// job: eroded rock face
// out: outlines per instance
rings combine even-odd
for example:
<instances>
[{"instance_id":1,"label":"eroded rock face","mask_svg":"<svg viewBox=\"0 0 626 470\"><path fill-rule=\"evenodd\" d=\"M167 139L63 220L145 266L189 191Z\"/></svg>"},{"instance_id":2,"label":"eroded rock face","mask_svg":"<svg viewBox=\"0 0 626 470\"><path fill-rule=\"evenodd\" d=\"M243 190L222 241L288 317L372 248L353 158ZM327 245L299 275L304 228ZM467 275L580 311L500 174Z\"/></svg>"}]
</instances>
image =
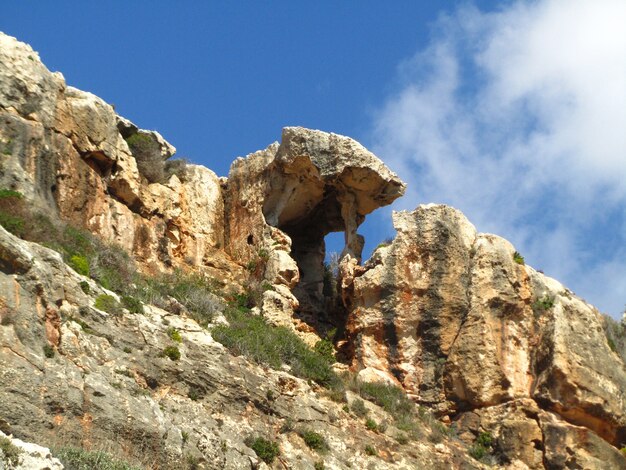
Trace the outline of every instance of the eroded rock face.
<instances>
[{"instance_id":1,"label":"eroded rock face","mask_svg":"<svg viewBox=\"0 0 626 470\"><path fill-rule=\"evenodd\" d=\"M345 231L344 259L360 260L363 242L357 231L365 216L376 208L389 204L403 193L405 184L375 156L349 137L297 127L283 129L281 144L272 145L265 150L250 155L245 159L237 159L231 167L226 189L227 245L232 255L243 263L255 263L261 252L268 256L264 279L271 284L292 288L297 300L291 299L281 304L300 305L299 314L308 324L316 324L327 311L323 290L325 246L324 237L330 232ZM267 294L269 301L263 305L266 311L276 311L271 305L276 299L276 294ZM290 263L282 253L290 253L296 264ZM292 316L287 308L286 315Z\"/></svg>"},{"instance_id":2,"label":"eroded rock face","mask_svg":"<svg viewBox=\"0 0 626 470\"><path fill-rule=\"evenodd\" d=\"M146 314L110 315L95 308L94 297L107 291L66 266L57 252L13 237L0 226L0 430L49 447L72 446L93 449L105 448L109 453L154 469L186 468L188 458L195 458L200 469L231 470L268 468L244 441L249 436L261 436L279 443L281 463L288 468L311 468L321 459L329 469L361 468L394 469L485 468L468 456L462 444L440 436L436 442L425 441L418 446L400 445L393 439L400 431L392 426L378 433L367 430L362 419L355 419L342 409L342 405L323 397L323 390L286 372L270 370L233 355L212 339L210 332L183 315L175 315L146 304ZM308 427L324 437L329 451L321 455L310 449L294 430ZM181 359L174 361L163 355L164 348L174 346L180 350ZM392 419L380 408L369 404L378 422ZM61 469L44 448L35 450L52 462L50 469ZM174 327L180 332L182 342L174 342L167 331ZM47 327L48 312L53 312L59 321ZM79 282L89 282L91 293L85 294ZM44 346L51 347L55 355L46 358ZM365 452L366 445L377 450L373 457ZM424 423L423 435L433 434Z\"/></svg>"},{"instance_id":3,"label":"eroded rock face","mask_svg":"<svg viewBox=\"0 0 626 470\"><path fill-rule=\"evenodd\" d=\"M67 86L61 74L49 72L31 48L9 36L0 34L0 186L19 191L49 215L56 215L120 245L131 253L148 269L163 270L175 265L189 264L199 266L222 247L224 242L223 201L219 179L212 171L192 164L180 175L173 175L161 184L149 184L138 171L137 164L125 139L139 133L154 142L162 160L169 158L176 150L155 131L141 131L132 123L116 115L112 107L96 96Z\"/></svg>"},{"instance_id":4,"label":"eroded rock face","mask_svg":"<svg viewBox=\"0 0 626 470\"><path fill-rule=\"evenodd\" d=\"M571 447L574 441L591 453L590 459L602 459L590 449L606 449L623 445L626 437L626 410L625 406L626 374L623 362L608 346L599 313L560 284L529 267L515 262L513 246L504 239L488 234L479 234L460 212L445 205L419 206L414 212L394 213L394 222L398 235L391 245L378 249L361 274L353 278L354 296L348 323L348 344L352 347L353 367L370 377L378 375L386 380L401 385L421 402L438 408L440 413L461 419L466 413L500 407L518 400L528 400L536 409L549 414L554 428L542 422L526 433L537 437L537 426L559 430L561 440ZM530 466L539 465L534 451L520 451L520 459ZM501 423L495 432L503 436L522 425L513 419L510 426ZM544 437L536 448L543 449L550 438ZM494 411L494 425L504 414ZM578 432L576 426L584 426L586 434ZM600 468L598 462L589 468Z\"/></svg>"}]
</instances>

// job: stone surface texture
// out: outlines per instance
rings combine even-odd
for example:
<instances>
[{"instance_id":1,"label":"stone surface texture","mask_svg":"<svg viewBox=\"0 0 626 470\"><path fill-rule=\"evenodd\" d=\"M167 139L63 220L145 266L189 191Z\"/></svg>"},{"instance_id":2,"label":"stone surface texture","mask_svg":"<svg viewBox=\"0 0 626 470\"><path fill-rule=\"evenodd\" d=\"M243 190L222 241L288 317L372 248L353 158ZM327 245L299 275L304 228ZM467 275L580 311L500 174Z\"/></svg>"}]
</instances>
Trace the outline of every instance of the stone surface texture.
<instances>
[{"instance_id":1,"label":"stone surface texture","mask_svg":"<svg viewBox=\"0 0 626 470\"><path fill-rule=\"evenodd\" d=\"M94 308L94 298L105 291L64 264L58 252L14 237L0 227L2 317L0 323L0 423L5 432L51 447L78 446L90 449L101 449L149 468L183 468L190 457L196 458L202 469L225 469L268 468L244 442L247 436L271 436L281 447L280 463L271 468L311 468L321 459L329 469L370 468L485 468L467 456L463 444L449 439L402 446L392 438L400 432L391 425L383 434L367 430L364 422L343 411L342 405L325 398L323 390L285 372L269 370L229 354L206 330L190 319L146 305L146 314L109 315ZM288 421L293 427L309 427L325 437L330 450L321 456L308 448L295 432L279 432ZM160 354L165 346L177 345L182 358L175 362ZM182 333L182 343L175 343L167 333L172 326ZM380 420L390 419L383 410L370 403ZM87 296L80 287L80 281L90 282L92 292ZM367 455L364 449L368 444L379 451L376 456ZM54 347L54 357L44 356L43 346ZM46 318L54 315L59 321L47 329ZM425 436L434 433L425 425Z\"/></svg>"},{"instance_id":2,"label":"stone surface texture","mask_svg":"<svg viewBox=\"0 0 626 470\"><path fill-rule=\"evenodd\" d=\"M0 163L0 186L22 192L32 203L73 223L86 228L107 240L114 241L133 254L149 270L163 270L175 265L189 264L200 266L224 244L223 201L219 179L210 169L190 164L182 176L172 175L162 183L148 184L138 171L136 162L122 133L127 137L139 132L156 141L163 160L169 158L176 150L156 132L140 130L130 122L116 115L114 108L95 95L67 86L61 73L52 73L40 62L38 54L28 46L0 32L0 144L2 152Z\"/></svg>"},{"instance_id":3,"label":"stone surface texture","mask_svg":"<svg viewBox=\"0 0 626 470\"><path fill-rule=\"evenodd\" d=\"M514 260L514 246L496 235L478 233L459 211L444 205L422 205L413 212L394 212L394 225L398 234L390 245L378 248L361 273L353 279L352 309L348 315L347 340L353 368L364 374L401 385L419 402L458 422L461 430L468 421L464 416L472 413L480 418L480 425L473 429L475 438L479 430L492 432L506 449L507 434L516 433L527 437L528 443L516 442L521 459L530 468L540 468L558 457L554 446L542 456L535 451L557 444L568 448L568 459L584 468L602 468L599 463L605 455L616 455L614 446L622 446L626 435L626 370L620 357L609 348L603 327L603 320L598 311L554 280Z\"/></svg>"}]
</instances>

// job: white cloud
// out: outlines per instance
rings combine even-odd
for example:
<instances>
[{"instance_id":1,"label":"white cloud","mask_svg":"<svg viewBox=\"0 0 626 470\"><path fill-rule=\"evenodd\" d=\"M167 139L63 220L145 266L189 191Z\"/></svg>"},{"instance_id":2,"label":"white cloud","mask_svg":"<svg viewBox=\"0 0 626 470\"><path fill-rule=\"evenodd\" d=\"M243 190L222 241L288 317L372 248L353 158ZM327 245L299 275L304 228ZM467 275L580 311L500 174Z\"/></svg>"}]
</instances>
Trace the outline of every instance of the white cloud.
<instances>
[{"instance_id":1,"label":"white cloud","mask_svg":"<svg viewBox=\"0 0 626 470\"><path fill-rule=\"evenodd\" d=\"M626 302L626 38L626 3L622 0L544 0L508 4L503 10L487 13L466 6L439 20L433 29L431 45L399 67L400 87L376 115L373 150L409 182L409 192L394 208L413 209L419 202L445 202L462 209L480 230L498 233L513 241L533 265L560 279L600 308L617 316Z\"/></svg>"}]
</instances>

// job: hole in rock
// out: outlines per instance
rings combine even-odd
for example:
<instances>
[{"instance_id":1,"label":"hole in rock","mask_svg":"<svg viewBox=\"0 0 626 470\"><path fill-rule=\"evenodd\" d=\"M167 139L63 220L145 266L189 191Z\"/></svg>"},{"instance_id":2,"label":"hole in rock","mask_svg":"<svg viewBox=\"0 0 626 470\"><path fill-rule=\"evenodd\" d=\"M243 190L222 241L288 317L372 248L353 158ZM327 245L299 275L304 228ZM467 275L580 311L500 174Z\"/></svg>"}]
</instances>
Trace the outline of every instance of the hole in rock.
<instances>
[{"instance_id":1,"label":"hole in rock","mask_svg":"<svg viewBox=\"0 0 626 470\"><path fill-rule=\"evenodd\" d=\"M333 190L326 189L320 201L311 209L299 207L297 211L291 206L299 201L294 197L284 205L280 214L266 217L268 221L274 221L276 226L286 233L292 239L292 248L291 255L297 263L300 274L300 282L292 291L301 304L295 316L316 330L321 336L325 336L332 328L343 329L344 315L338 299L336 284L336 269L331 268L327 252L337 253L334 257L336 262L345 245L344 222L341 213L341 207Z\"/></svg>"}]
</instances>

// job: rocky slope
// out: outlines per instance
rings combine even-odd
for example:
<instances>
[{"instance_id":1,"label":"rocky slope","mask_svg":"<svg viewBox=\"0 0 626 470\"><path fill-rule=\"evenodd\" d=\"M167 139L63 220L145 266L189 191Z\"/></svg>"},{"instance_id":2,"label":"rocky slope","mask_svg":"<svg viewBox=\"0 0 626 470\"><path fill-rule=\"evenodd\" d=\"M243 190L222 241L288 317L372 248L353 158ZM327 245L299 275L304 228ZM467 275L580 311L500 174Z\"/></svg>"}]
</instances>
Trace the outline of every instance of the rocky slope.
<instances>
[{"instance_id":1,"label":"rocky slope","mask_svg":"<svg viewBox=\"0 0 626 470\"><path fill-rule=\"evenodd\" d=\"M66 86L62 74L49 72L29 46L0 33L0 188L21 194L30 211L82 228L130 253L145 278L180 270L213 280L211 291L200 294L210 314L202 321L173 297L147 299L141 315L128 304L108 313L99 302L105 297L128 302L128 292L142 290L135 277L115 293L104 288L65 255L0 229L0 432L51 447L71 446L104 450L148 468L262 468L267 465L249 440L263 435L279 446L271 468L546 468L626 468L620 449L626 442L625 374L620 329L560 284L527 266L506 240L478 232L461 213L447 206L430 205L393 215L397 237L361 265L362 237L356 232L366 215L403 195L404 183L375 156L351 138L302 128L284 128L281 142L232 163L228 178L218 178L210 169L170 159L176 150L156 132L138 129L97 96ZM296 367L270 368L248 358L240 345L226 347L215 339L221 325L234 324L233 299L246 299L242 312L292 332L316 348L329 336L340 350L335 370L355 373L359 383L382 382L402 388L416 404L417 422L402 420L389 401L359 392L359 386L334 386L300 378ZM338 230L346 234L336 279L324 268L324 235ZM312 449L305 431L315 431L325 442L324 449Z\"/></svg>"}]
</instances>

